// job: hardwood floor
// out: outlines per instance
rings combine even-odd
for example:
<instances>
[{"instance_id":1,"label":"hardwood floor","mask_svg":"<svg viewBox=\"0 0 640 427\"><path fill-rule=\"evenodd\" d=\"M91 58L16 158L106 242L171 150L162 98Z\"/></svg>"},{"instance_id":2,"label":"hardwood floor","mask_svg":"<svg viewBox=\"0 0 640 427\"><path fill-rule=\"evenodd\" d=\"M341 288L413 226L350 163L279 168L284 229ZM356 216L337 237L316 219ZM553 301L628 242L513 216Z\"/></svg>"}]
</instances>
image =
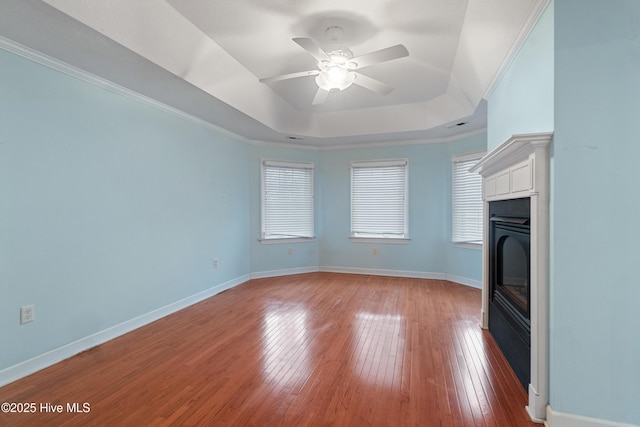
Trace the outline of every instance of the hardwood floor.
<instances>
[{"instance_id":1,"label":"hardwood floor","mask_svg":"<svg viewBox=\"0 0 640 427\"><path fill-rule=\"evenodd\" d=\"M479 328L480 290L444 281L325 273L315 273L250 281L0 389L0 402L36 403L36 414L0 414L0 425L73 426L77 425L126 426L154 425L263 426L532 426L524 408L528 398L489 333ZM63 413L45 413L40 408L47 403L63 405ZM77 403L80 410L86 401L88 413L68 413L67 404Z\"/></svg>"}]
</instances>

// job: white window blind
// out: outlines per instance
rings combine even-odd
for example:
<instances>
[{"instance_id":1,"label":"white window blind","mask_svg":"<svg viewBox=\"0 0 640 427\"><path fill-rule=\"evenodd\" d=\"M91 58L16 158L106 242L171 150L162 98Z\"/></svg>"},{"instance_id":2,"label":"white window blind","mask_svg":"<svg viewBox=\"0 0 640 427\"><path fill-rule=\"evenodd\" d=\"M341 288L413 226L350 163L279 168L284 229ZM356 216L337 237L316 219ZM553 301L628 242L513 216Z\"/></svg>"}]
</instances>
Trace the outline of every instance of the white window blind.
<instances>
[{"instance_id":1,"label":"white window blind","mask_svg":"<svg viewBox=\"0 0 640 427\"><path fill-rule=\"evenodd\" d=\"M479 174L469 172L469 169L477 163L482 157L483 153L476 153L467 155L454 156L452 160L453 181L452 186L453 191L452 198L452 241L455 243L482 243L482 228L483 212L482 189L482 178Z\"/></svg>"},{"instance_id":2,"label":"white window blind","mask_svg":"<svg viewBox=\"0 0 640 427\"><path fill-rule=\"evenodd\" d=\"M402 238L408 238L407 203L407 179L408 160L392 160L390 161L362 162L352 162L351 167L351 237Z\"/></svg>"},{"instance_id":3,"label":"white window blind","mask_svg":"<svg viewBox=\"0 0 640 427\"><path fill-rule=\"evenodd\" d=\"M262 164L262 239L298 238L314 238L314 226L313 163L297 163L281 162L264 160Z\"/></svg>"}]
</instances>

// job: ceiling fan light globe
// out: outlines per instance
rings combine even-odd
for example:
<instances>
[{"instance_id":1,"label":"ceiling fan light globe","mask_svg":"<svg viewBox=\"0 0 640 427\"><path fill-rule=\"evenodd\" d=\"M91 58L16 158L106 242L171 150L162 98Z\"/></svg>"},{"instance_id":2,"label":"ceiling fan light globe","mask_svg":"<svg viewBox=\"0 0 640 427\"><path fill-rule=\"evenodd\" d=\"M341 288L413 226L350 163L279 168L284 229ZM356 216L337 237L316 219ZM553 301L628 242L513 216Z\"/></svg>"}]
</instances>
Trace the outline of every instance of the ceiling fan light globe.
<instances>
[{"instance_id":1,"label":"ceiling fan light globe","mask_svg":"<svg viewBox=\"0 0 640 427\"><path fill-rule=\"evenodd\" d=\"M332 87L331 83L328 78L326 74L327 73L323 71L317 76L316 76L315 80L318 87L326 91L331 91Z\"/></svg>"},{"instance_id":2,"label":"ceiling fan light globe","mask_svg":"<svg viewBox=\"0 0 640 427\"><path fill-rule=\"evenodd\" d=\"M341 91L349 87L355 79L355 74L347 70L340 67L331 67L327 70L323 70L316 78L317 85L322 89L328 91L337 90Z\"/></svg>"},{"instance_id":3,"label":"ceiling fan light globe","mask_svg":"<svg viewBox=\"0 0 640 427\"><path fill-rule=\"evenodd\" d=\"M356 76L354 72L347 71L344 78L342 82L342 86L344 86L339 90L344 90L352 85L354 81Z\"/></svg>"},{"instance_id":4,"label":"ceiling fan light globe","mask_svg":"<svg viewBox=\"0 0 640 427\"><path fill-rule=\"evenodd\" d=\"M339 84L338 83L343 81L346 79L347 71L341 67L333 66L328 69L327 72L328 79L333 83Z\"/></svg>"}]
</instances>

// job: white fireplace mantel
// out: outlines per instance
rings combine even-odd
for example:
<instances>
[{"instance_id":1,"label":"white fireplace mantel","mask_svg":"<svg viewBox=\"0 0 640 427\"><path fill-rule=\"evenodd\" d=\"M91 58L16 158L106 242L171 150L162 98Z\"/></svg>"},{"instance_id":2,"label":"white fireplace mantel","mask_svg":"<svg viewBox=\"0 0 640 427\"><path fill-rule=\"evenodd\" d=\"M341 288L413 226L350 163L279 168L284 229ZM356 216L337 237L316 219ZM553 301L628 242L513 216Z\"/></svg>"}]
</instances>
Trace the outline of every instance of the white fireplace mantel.
<instances>
[{"instance_id":1,"label":"white fireplace mantel","mask_svg":"<svg viewBox=\"0 0 640 427\"><path fill-rule=\"evenodd\" d=\"M515 135L483 157L470 171L483 175L483 198L488 201L509 199L521 197L528 197L532 194L542 191L547 194L548 168L548 147L553 133L536 133Z\"/></svg>"},{"instance_id":2,"label":"white fireplace mantel","mask_svg":"<svg viewBox=\"0 0 640 427\"><path fill-rule=\"evenodd\" d=\"M541 423L546 419L546 411L548 403L548 283L549 243L549 156L548 149L553 132L514 135L482 158L471 170L483 176L484 223L483 242L482 328L488 328L489 278L488 206L490 201L529 197L531 210L530 215L530 264L531 362L531 378L528 391L529 404L526 408L532 420Z\"/></svg>"}]
</instances>

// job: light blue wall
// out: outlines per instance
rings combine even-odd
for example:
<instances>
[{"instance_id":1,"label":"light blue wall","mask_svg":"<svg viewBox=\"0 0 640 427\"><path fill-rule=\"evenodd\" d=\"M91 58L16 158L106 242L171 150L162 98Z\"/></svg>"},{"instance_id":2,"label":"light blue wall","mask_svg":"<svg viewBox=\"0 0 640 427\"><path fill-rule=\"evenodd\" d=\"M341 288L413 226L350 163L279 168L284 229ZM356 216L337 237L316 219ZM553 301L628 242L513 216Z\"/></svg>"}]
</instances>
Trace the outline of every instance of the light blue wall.
<instances>
[{"instance_id":1,"label":"light blue wall","mask_svg":"<svg viewBox=\"0 0 640 427\"><path fill-rule=\"evenodd\" d=\"M637 163L640 158L640 76L640 3L636 0L555 0L555 66L554 205L554 265L551 294L551 405L559 411L640 425L640 311L640 287L638 281L640 226L637 215L640 210L639 183Z\"/></svg>"},{"instance_id":2,"label":"light blue wall","mask_svg":"<svg viewBox=\"0 0 640 427\"><path fill-rule=\"evenodd\" d=\"M489 151L495 148L515 134L553 131L554 125L553 94L554 85L553 76L553 38L554 30L553 7L548 7L543 14L503 76L500 82L488 99L488 147Z\"/></svg>"},{"instance_id":3,"label":"light blue wall","mask_svg":"<svg viewBox=\"0 0 640 427\"><path fill-rule=\"evenodd\" d=\"M320 201L322 205L320 264L327 267L394 270L406 272L455 274L474 280L481 280L481 251L452 247L450 242L451 230L451 158L453 154L486 149L486 134L461 139L455 142L327 151L321 151L320 156L322 191ZM408 244L374 243L356 243L349 240L350 224L350 161L409 158L409 234L411 239ZM373 247L378 247L379 255L373 255Z\"/></svg>"},{"instance_id":4,"label":"light blue wall","mask_svg":"<svg viewBox=\"0 0 640 427\"><path fill-rule=\"evenodd\" d=\"M440 273L477 281L481 281L481 251L457 247L450 243L451 227L451 155L486 150L486 133L446 143L422 144L388 147L314 151L275 147L266 145L253 145L250 149L250 229L251 271L257 274L290 269L321 267L394 270L399 272ZM410 229L411 241L408 245L370 243L353 243L348 239L350 227L350 160L409 158L410 184ZM274 244L261 244L258 240L260 233L260 158L288 161L315 162L315 225L317 238L313 242ZM373 246L379 249L379 255L372 255ZM290 246L293 254L287 253Z\"/></svg>"},{"instance_id":5,"label":"light blue wall","mask_svg":"<svg viewBox=\"0 0 640 427\"><path fill-rule=\"evenodd\" d=\"M439 144L343 150L336 150L322 153L321 160L323 175L323 202L324 210L323 233L321 252L321 262L323 266L394 270L418 272L441 272L446 260L443 248L447 243L446 224L447 183L446 174L447 157L444 149ZM407 244L354 243L349 240L350 228L350 161L409 158L409 235L412 240ZM379 255L373 255L373 247L378 247Z\"/></svg>"},{"instance_id":6,"label":"light blue wall","mask_svg":"<svg viewBox=\"0 0 640 427\"><path fill-rule=\"evenodd\" d=\"M228 137L0 50L0 370L222 283L249 273L247 145ZM35 322L19 326L19 306L35 303ZM212 258L219 257L219 269L212 269Z\"/></svg>"},{"instance_id":7,"label":"light blue wall","mask_svg":"<svg viewBox=\"0 0 640 427\"><path fill-rule=\"evenodd\" d=\"M250 149L249 167L250 173L250 197L249 216L250 220L249 243L252 273L266 273L292 269L317 268L319 264L319 237L310 242L293 243L262 244L259 240L261 232L261 159L297 162L309 162L314 163L314 196L315 200L314 225L316 237L321 235L320 220L322 205L319 201L319 195L322 189L318 162L319 155L317 150L283 148L266 145L252 145ZM288 248L292 248L292 253L288 254Z\"/></svg>"},{"instance_id":8,"label":"light blue wall","mask_svg":"<svg viewBox=\"0 0 640 427\"><path fill-rule=\"evenodd\" d=\"M489 99L489 147L493 149L512 134L554 130L551 164L550 341L550 405L556 412L640 425L640 342L638 338L640 288L637 284L638 242L640 238L640 223L633 218L640 209L640 198L636 197L639 180L634 166L640 156L640 134L636 120L640 113L640 25L640 3L635 0L553 0L502 81ZM549 82L549 63L553 66L552 82Z\"/></svg>"}]
</instances>

